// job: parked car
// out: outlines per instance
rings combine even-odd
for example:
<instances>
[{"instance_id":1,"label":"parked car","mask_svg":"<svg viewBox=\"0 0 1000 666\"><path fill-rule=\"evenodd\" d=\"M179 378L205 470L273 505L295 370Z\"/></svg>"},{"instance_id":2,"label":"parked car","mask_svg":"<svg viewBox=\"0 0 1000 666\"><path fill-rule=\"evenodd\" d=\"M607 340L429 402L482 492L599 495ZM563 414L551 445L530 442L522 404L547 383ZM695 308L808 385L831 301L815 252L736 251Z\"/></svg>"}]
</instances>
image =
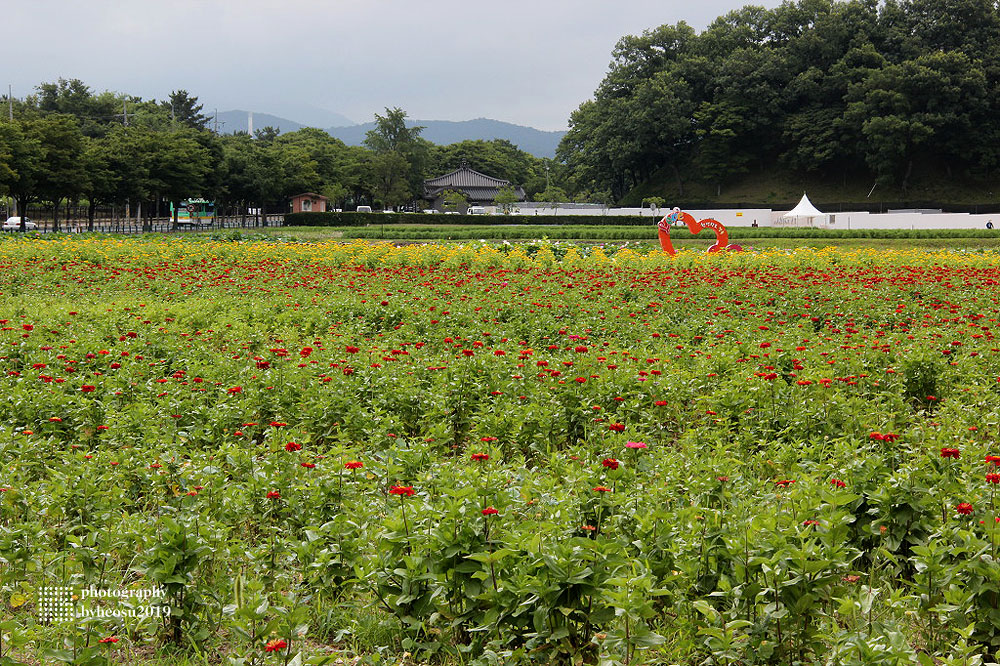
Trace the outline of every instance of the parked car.
<instances>
[{"instance_id":1,"label":"parked car","mask_svg":"<svg viewBox=\"0 0 1000 666\"><path fill-rule=\"evenodd\" d=\"M21 228L21 217L18 216L14 217L9 217L4 223L2 227L3 231L19 231ZM39 226L29 218L24 218L24 226L25 230L36 230Z\"/></svg>"},{"instance_id":2,"label":"parked car","mask_svg":"<svg viewBox=\"0 0 1000 666\"><path fill-rule=\"evenodd\" d=\"M372 212L372 208L370 206L364 205L360 205L356 207L356 212L363 213L370 213Z\"/></svg>"},{"instance_id":3,"label":"parked car","mask_svg":"<svg viewBox=\"0 0 1000 666\"><path fill-rule=\"evenodd\" d=\"M467 215L486 215L487 213L486 208L481 206L470 206L467 210Z\"/></svg>"}]
</instances>

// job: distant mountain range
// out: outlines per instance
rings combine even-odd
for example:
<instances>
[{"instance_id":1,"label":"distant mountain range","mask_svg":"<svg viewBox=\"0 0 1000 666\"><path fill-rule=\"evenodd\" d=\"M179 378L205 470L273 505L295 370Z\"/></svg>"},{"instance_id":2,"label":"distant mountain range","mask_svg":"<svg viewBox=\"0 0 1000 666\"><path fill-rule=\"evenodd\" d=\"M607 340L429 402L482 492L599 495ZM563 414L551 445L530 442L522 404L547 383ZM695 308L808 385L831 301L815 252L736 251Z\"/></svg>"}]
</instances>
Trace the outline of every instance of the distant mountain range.
<instances>
[{"instance_id":1,"label":"distant mountain range","mask_svg":"<svg viewBox=\"0 0 1000 666\"><path fill-rule=\"evenodd\" d=\"M466 140L481 140L506 139L522 150L538 157L553 158L557 147L565 131L545 131L486 118L464 121L407 120L409 126L424 126L422 137L435 144L446 145ZM361 145L367 132L375 127L374 122L349 126L325 128L326 132L350 145ZM281 133L296 131L308 125L269 114L253 112L253 126L255 130L268 126L277 127ZM220 131L227 133L248 130L248 112L240 110L219 112Z\"/></svg>"}]
</instances>

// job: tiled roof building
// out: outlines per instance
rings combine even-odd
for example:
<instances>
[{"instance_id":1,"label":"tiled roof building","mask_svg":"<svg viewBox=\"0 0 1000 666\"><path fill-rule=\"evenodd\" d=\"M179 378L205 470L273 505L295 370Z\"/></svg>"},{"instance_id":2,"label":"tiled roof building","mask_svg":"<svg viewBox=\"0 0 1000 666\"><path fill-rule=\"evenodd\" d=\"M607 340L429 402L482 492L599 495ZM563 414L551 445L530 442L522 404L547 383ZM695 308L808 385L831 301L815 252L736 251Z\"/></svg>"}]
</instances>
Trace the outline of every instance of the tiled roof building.
<instances>
[{"instance_id":1,"label":"tiled roof building","mask_svg":"<svg viewBox=\"0 0 1000 666\"><path fill-rule=\"evenodd\" d=\"M440 209L444 192L450 190L462 192L467 197L469 205L489 205L493 203L496 196L500 189L511 185L510 181L489 176L473 170L464 164L458 169L445 175L424 181L424 198L433 202L434 207ZM522 187L513 188L520 201L524 201L527 197Z\"/></svg>"}]
</instances>

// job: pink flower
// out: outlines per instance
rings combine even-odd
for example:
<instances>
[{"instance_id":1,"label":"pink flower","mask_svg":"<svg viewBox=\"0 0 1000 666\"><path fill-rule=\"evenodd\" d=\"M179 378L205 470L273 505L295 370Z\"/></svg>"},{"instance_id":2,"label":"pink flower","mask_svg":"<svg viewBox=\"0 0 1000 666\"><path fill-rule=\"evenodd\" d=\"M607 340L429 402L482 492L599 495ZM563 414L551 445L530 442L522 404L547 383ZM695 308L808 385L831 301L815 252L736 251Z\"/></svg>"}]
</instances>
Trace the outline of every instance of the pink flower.
<instances>
[{"instance_id":1,"label":"pink flower","mask_svg":"<svg viewBox=\"0 0 1000 666\"><path fill-rule=\"evenodd\" d=\"M625 447L631 449L644 449L648 448L647 444L643 442L638 442L630 441L625 443Z\"/></svg>"}]
</instances>

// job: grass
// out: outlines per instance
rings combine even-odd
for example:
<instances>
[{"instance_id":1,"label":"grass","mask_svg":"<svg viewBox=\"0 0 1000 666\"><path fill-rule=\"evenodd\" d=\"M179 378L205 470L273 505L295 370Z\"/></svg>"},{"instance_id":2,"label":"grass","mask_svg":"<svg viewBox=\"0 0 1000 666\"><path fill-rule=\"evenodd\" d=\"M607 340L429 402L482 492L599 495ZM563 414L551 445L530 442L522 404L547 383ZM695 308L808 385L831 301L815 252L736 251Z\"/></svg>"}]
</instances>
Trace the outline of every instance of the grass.
<instances>
[{"instance_id":1,"label":"grass","mask_svg":"<svg viewBox=\"0 0 1000 666\"><path fill-rule=\"evenodd\" d=\"M365 239L390 242L455 241L526 241L543 239L573 241L589 244L608 242L636 242L651 248L659 247L655 229L631 226L529 226L495 227L452 225L392 225L383 227L285 227L260 229L248 234L240 233L239 238L251 239L256 238L284 239L314 242L329 240ZM819 247L894 249L987 249L1000 248L1000 233L983 230L859 230L851 232L840 230L800 229L730 228L730 240L746 247L773 248ZM707 248L715 242L710 233L696 238L685 230L675 230L672 234L675 248Z\"/></svg>"}]
</instances>

